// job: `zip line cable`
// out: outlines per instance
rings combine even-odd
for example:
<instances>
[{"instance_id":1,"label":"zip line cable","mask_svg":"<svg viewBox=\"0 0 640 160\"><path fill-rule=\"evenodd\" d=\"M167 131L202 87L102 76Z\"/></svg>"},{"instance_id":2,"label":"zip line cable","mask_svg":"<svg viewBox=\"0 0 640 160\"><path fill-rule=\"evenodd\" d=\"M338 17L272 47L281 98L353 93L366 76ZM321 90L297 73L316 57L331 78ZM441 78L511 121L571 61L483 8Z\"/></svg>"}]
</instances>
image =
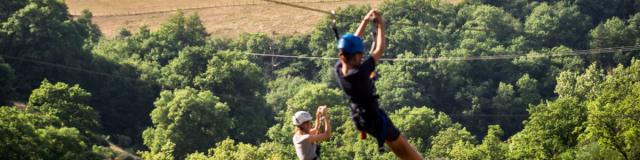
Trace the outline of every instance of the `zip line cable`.
<instances>
[{"instance_id":1,"label":"zip line cable","mask_svg":"<svg viewBox=\"0 0 640 160\"><path fill-rule=\"evenodd\" d=\"M261 0L264 1L269 2L277 4L284 5L301 9L317 12L326 14L330 15L333 14L329 11L326 11L318 9L308 7L299 5L297 5L285 2L273 0Z\"/></svg>"},{"instance_id":2,"label":"zip line cable","mask_svg":"<svg viewBox=\"0 0 640 160\"><path fill-rule=\"evenodd\" d=\"M92 16L95 17L117 17L132 16L141 15L156 14L173 12L180 11L198 10L207 9L217 8L232 7L253 6L265 4L266 3L260 3L252 2L254 3L248 2L250 3L239 3L223 5L213 5L203 6L191 7L171 9L159 10L144 11L136 12L116 13L96 14ZM318 0L314 1L298 1L294 3L326 3L334 2L357 1L363 1L361 0ZM70 17L71 16L77 17L81 15L80 13L69 13ZM284 2L279 1L277 2L285 3L287 2Z\"/></svg>"},{"instance_id":3,"label":"zip line cable","mask_svg":"<svg viewBox=\"0 0 640 160\"><path fill-rule=\"evenodd\" d=\"M359 17L354 16L350 15L337 14L331 13L333 12L323 10L295 4L281 1L273 0L263 0L261 1L269 2L277 4L301 9L316 12L325 14L329 15L333 15L337 16L335 18L339 17L346 18L350 19L349 22L358 23L360 22ZM433 26L428 24L415 24L403 22L389 22L388 25L393 26L415 27L426 28L437 28ZM476 28L462 28L465 30L485 31L489 31L488 29Z\"/></svg>"}]
</instances>

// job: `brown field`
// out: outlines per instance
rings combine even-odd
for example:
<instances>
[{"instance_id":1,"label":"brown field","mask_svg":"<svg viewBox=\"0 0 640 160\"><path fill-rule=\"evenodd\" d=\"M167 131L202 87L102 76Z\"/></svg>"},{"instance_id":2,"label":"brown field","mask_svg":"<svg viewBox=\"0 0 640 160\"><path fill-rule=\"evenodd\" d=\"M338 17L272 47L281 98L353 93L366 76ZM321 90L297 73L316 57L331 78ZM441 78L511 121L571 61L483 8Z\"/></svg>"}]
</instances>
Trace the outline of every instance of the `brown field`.
<instances>
[{"instance_id":1,"label":"brown field","mask_svg":"<svg viewBox=\"0 0 640 160\"><path fill-rule=\"evenodd\" d=\"M177 10L182 10L187 16L197 12L208 32L215 36L232 37L242 33L264 32L273 35L285 35L310 32L313 28L325 14L258 0L66 0L71 15L77 15L84 9L90 10L94 16L93 20L107 37L113 37L121 27L135 32L140 27L145 25L154 30L161 24L167 21L168 17ZM350 5L368 5L372 7L377 6L383 1L379 0L277 0L312 8L329 11ZM462 0L447 0L452 3L456 3Z\"/></svg>"}]
</instances>

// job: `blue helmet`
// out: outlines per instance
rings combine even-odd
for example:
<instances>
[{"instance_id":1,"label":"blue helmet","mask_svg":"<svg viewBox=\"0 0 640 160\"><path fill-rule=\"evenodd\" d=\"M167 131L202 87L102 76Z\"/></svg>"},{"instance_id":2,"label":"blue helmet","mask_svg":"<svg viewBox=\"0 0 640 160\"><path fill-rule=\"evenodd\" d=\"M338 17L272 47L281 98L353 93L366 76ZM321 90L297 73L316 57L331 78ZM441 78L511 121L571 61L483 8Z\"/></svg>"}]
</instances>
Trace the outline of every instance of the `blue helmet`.
<instances>
[{"instance_id":1,"label":"blue helmet","mask_svg":"<svg viewBox=\"0 0 640 160\"><path fill-rule=\"evenodd\" d=\"M340 50L341 48L344 53L344 54L351 55L358 53L364 53L364 47L363 40L359 37L355 35L351 34L344 34L340 39L338 43L338 47Z\"/></svg>"}]
</instances>

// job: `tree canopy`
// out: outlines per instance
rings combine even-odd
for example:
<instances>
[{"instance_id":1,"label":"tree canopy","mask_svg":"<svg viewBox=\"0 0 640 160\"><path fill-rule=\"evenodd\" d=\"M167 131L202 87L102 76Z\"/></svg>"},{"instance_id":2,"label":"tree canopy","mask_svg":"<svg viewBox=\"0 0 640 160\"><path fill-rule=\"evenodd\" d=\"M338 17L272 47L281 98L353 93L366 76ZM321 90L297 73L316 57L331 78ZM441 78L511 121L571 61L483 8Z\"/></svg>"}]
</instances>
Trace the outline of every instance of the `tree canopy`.
<instances>
[{"instance_id":1,"label":"tree canopy","mask_svg":"<svg viewBox=\"0 0 640 160\"><path fill-rule=\"evenodd\" d=\"M266 33L245 33L228 39L209 34L199 16L188 11L175 13L157 29L147 26L132 30L121 28L115 37L106 37L92 20L93 14L87 10L71 17L65 3L59 0L0 1L0 106L0 159L135 159L137 154L144 159L296 159L291 139L294 127L290 116L301 109L312 113L321 105L329 106L334 136L322 144L321 159L395 159L393 153L379 153L374 139L360 140L349 115L348 103L335 81L334 64L338 53L329 15L325 16L311 32L291 35L270 35ZM381 108L424 157L435 159L638 159L640 155L639 141L640 63L640 0L466 0L455 4L432 0L391 0L380 2L378 10L384 14L387 45L384 57L402 59L407 61L380 61L377 66L375 82ZM349 6L337 10L337 27L341 34L354 32L361 18L371 6ZM367 32L364 41L367 46L373 41ZM460 60L456 58L475 59L479 56L491 56L480 60ZM271 54L291 57L266 57L259 54ZM298 58L307 56L321 57L317 59Z\"/></svg>"}]
</instances>

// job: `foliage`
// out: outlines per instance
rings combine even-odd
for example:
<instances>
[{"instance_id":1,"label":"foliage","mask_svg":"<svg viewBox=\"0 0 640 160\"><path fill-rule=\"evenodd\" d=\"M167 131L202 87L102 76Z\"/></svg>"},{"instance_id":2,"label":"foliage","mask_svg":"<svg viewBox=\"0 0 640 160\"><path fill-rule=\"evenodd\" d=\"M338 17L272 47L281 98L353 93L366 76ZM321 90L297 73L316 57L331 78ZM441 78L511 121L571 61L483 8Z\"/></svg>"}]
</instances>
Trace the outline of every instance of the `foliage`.
<instances>
[{"instance_id":1,"label":"foliage","mask_svg":"<svg viewBox=\"0 0 640 160\"><path fill-rule=\"evenodd\" d=\"M67 84L59 82L54 84L45 79L40 87L36 89L34 89L29 99L28 106L30 109L44 114L48 114L59 117L64 126L70 127L74 127L81 130L96 131L100 128L99 117L92 107L87 104L91 94L78 86L79 85L70 86Z\"/></svg>"},{"instance_id":2,"label":"foliage","mask_svg":"<svg viewBox=\"0 0 640 160\"><path fill-rule=\"evenodd\" d=\"M0 56L0 75L4 75L0 78L0 105L2 105L9 102L13 97L11 95L13 94L14 90L13 84L15 80L15 72L11 67L9 64L5 63L3 59Z\"/></svg>"},{"instance_id":3,"label":"foliage","mask_svg":"<svg viewBox=\"0 0 640 160\"><path fill-rule=\"evenodd\" d=\"M423 146L416 146L419 148L423 148L427 149L432 142L431 138L437 134L442 130L452 127L461 127L460 124L455 123L445 114L441 112L435 112L433 109L425 107L404 107L392 113L390 117L395 126L399 128L405 136L418 139L423 142Z\"/></svg>"},{"instance_id":4,"label":"foliage","mask_svg":"<svg viewBox=\"0 0 640 160\"><path fill-rule=\"evenodd\" d=\"M29 111L19 109L15 107L6 107L0 107L0 134L3 135L0 139L0 149L4 154L0 155L1 159L94 159L103 159L98 155L93 153L84 137L77 128L69 127L62 127L61 119L52 115L47 114L33 113Z\"/></svg>"},{"instance_id":5,"label":"foliage","mask_svg":"<svg viewBox=\"0 0 640 160\"><path fill-rule=\"evenodd\" d=\"M443 130L439 131L437 135L433 137L431 149L429 151L427 157L435 159L436 158L452 158L453 147L457 145L465 145L472 142L474 140L474 136L469 133L465 128L455 127L450 127ZM461 142L463 144L457 144Z\"/></svg>"},{"instance_id":6,"label":"foliage","mask_svg":"<svg viewBox=\"0 0 640 160\"><path fill-rule=\"evenodd\" d=\"M616 17L607 20L603 23L592 29L589 35L590 45L591 48L604 48L620 46L630 46L637 45L640 41L639 37L640 33L640 29L638 25L640 22L640 14L636 14L626 21ZM619 64L629 65L630 59L635 58L639 58L640 56L633 52L623 52L613 55L609 55L591 56L591 60L597 62L601 65L612 66Z\"/></svg>"},{"instance_id":7,"label":"foliage","mask_svg":"<svg viewBox=\"0 0 640 160\"><path fill-rule=\"evenodd\" d=\"M586 48L586 36L591 24L591 22L588 16L582 14L579 10L577 5L561 2L559 2L554 4L542 3L536 6L530 15L526 18L525 27L525 32L530 36L532 45L543 47L552 47L562 45L578 49L582 49Z\"/></svg>"},{"instance_id":8,"label":"foliage","mask_svg":"<svg viewBox=\"0 0 640 160\"><path fill-rule=\"evenodd\" d=\"M115 38L104 37L92 20L92 13L85 9L80 15L71 17L64 2L59 0L0 1L0 104L28 102L28 109L22 110L11 107L0 107L0 123L2 159L102 159L116 157L103 140L107 136L126 150L147 150L137 152L145 159L296 159L291 140L293 128L289 118L297 110L313 111L320 105L329 105L334 132L332 138L322 143L322 159L395 159L394 153L378 153L374 139L357 140L358 133L350 120L347 104L335 81L334 60L249 56L253 53L336 58L337 50L329 16L322 19L309 34L273 36L263 33L247 33L234 38L222 38L208 34L198 15L174 14L156 30L145 27L130 31L123 28ZM383 57L407 59L420 58L494 56L519 57L507 60L455 61L385 61L378 64L376 87L381 106L411 143L427 158L460 159L638 159L638 120L637 115L638 89L638 51L617 51L605 54L562 56L580 50L640 45L640 2L635 0L467 0L458 4L442 3L438 0L393 0L381 2L378 10L384 14L387 49ZM352 33L371 6L349 6L337 10L337 26L340 33ZM365 45L373 41L366 29Z\"/></svg>"},{"instance_id":9,"label":"foliage","mask_svg":"<svg viewBox=\"0 0 640 160\"><path fill-rule=\"evenodd\" d=\"M640 75L640 60L632 60L631 65L625 68L622 65L614 69L611 74L607 75L604 80L600 85L601 91L594 98L587 101L588 112L585 131L580 137L582 141L596 141L600 147L616 151L625 159L636 159L640 157L639 149L640 143L638 140L640 136L640 122L638 119L640 112L638 108L640 101L640 90L640 85L639 81Z\"/></svg>"},{"instance_id":10,"label":"foliage","mask_svg":"<svg viewBox=\"0 0 640 160\"><path fill-rule=\"evenodd\" d=\"M66 5L62 1L54 0L32 0L34 1L4 2L1 13L0 26L0 51L5 55L36 60L51 63L65 62L65 65L76 67L82 66L86 66L91 59L91 54L84 48L85 40L90 38L88 31L94 31L96 28L86 28L91 27L89 19L84 18L73 20L69 19ZM17 72L29 74L16 74L15 78L24 82L14 85L18 99L26 99L32 89L36 88L44 78L54 81L68 81L81 79L81 76L71 71L63 70L58 70L54 68L35 65L19 60L6 61ZM90 17L85 14L83 17Z\"/></svg>"},{"instance_id":11,"label":"foliage","mask_svg":"<svg viewBox=\"0 0 640 160\"><path fill-rule=\"evenodd\" d=\"M156 154L169 154L178 159L184 158L189 153L196 151L203 151L212 146L216 142L220 141L229 135L228 130L219 128L232 128L232 123L229 117L229 107L223 103L209 91L200 91L190 88L172 90L170 91L163 91L160 97L155 103L156 107L150 115L154 124L154 128L149 128L143 133L144 143L150 150L150 154L156 156ZM168 153L165 152L172 151Z\"/></svg>"},{"instance_id":12,"label":"foliage","mask_svg":"<svg viewBox=\"0 0 640 160\"><path fill-rule=\"evenodd\" d=\"M273 122L273 118L271 110L266 106L264 97L266 88L266 83L262 75L261 69L254 63L250 61L247 55L236 51L222 51L214 55L207 63L207 68L205 72L195 77L194 82L196 87L202 90L208 90L220 97L220 100L228 104L230 109L230 114L235 125L235 127L231 134L232 138L245 142L253 143L258 142Z\"/></svg>"},{"instance_id":13,"label":"foliage","mask_svg":"<svg viewBox=\"0 0 640 160\"><path fill-rule=\"evenodd\" d=\"M531 115L528 121L526 121L524 129L509 139L510 151L509 156L514 159L541 158L541 159L552 158L578 143L577 138L580 133L585 129L582 124L586 119L586 108L578 102L576 98L570 97L562 97L555 101L530 107L529 111Z\"/></svg>"}]
</instances>

